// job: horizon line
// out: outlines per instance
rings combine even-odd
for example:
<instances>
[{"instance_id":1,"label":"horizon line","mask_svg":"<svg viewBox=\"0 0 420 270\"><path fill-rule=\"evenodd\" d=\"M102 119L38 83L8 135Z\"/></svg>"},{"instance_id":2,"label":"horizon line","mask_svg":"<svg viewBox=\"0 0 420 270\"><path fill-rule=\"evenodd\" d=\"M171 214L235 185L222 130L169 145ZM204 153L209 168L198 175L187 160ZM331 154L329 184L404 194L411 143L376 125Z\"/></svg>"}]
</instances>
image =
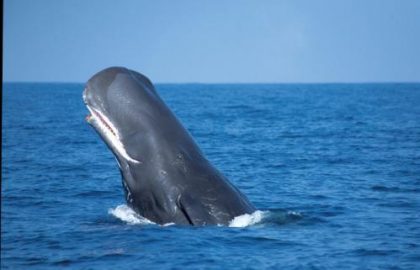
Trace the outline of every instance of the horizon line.
<instances>
[{"instance_id":1,"label":"horizon line","mask_svg":"<svg viewBox=\"0 0 420 270\"><path fill-rule=\"evenodd\" d=\"M281 82L151 82L155 85L174 84L198 85L196 84L206 85L210 85L233 84L242 84L240 85L249 84L259 84L263 85L276 84L416 84L420 83L420 79L419 81L328 81L322 82L324 81L301 82L295 81L285 82L287 81ZM23 83L21 84L29 83L40 84L44 83L57 84L84 84L87 82L67 81L2 81L2 84L13 83Z\"/></svg>"}]
</instances>

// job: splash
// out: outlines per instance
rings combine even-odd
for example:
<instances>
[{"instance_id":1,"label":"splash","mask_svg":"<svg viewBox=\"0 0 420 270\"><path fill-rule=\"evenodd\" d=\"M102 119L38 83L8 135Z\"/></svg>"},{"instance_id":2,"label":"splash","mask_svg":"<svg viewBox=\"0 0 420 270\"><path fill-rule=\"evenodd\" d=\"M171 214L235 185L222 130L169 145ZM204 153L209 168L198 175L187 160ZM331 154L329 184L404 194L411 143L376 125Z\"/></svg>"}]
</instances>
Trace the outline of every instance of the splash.
<instances>
[{"instance_id":1,"label":"splash","mask_svg":"<svg viewBox=\"0 0 420 270\"><path fill-rule=\"evenodd\" d=\"M266 211L262 211L258 210L251 214L246 214L235 217L229 224L229 227L234 227L238 228L251 226L261 222L267 215L269 213Z\"/></svg>"},{"instance_id":2,"label":"splash","mask_svg":"<svg viewBox=\"0 0 420 270\"><path fill-rule=\"evenodd\" d=\"M146 225L155 224L155 223L143 217L136 213L136 212L126 205L120 205L116 207L112 209L112 208L108 210L108 213L119 219L124 222L131 225Z\"/></svg>"},{"instance_id":3,"label":"splash","mask_svg":"<svg viewBox=\"0 0 420 270\"><path fill-rule=\"evenodd\" d=\"M125 205L120 205L114 208L108 209L108 213L112 215L118 219L130 225L159 225L138 214L132 209L128 206L124 204ZM175 225L175 223L167 223L160 226L168 226Z\"/></svg>"},{"instance_id":4,"label":"splash","mask_svg":"<svg viewBox=\"0 0 420 270\"><path fill-rule=\"evenodd\" d=\"M228 226L234 228L243 228L252 226L257 225L282 225L300 220L303 216L298 212L278 209L279 210L270 210L264 211L258 210L251 214L246 214L239 216L235 217L232 221L229 222ZM108 213L112 215L116 218L129 225L153 225L164 226L162 227L177 225L173 223L168 223L163 225L159 225L145 218L138 214L132 209L124 204L108 210Z\"/></svg>"}]
</instances>

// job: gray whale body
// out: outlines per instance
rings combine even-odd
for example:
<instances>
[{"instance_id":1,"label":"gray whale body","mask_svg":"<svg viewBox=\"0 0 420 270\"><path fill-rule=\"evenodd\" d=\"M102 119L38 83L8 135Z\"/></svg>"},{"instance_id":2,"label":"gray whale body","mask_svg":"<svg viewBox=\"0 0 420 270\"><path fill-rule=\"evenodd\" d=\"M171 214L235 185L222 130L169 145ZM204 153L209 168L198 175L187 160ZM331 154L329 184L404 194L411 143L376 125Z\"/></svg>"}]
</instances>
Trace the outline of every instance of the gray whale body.
<instances>
[{"instance_id":1,"label":"gray whale body","mask_svg":"<svg viewBox=\"0 0 420 270\"><path fill-rule=\"evenodd\" d=\"M120 169L127 204L140 215L156 223L161 224L173 223L183 225L226 225L237 216L253 213L256 209L240 191L220 172L207 160L191 136L159 96L150 80L140 73L121 67L110 67L94 75L87 83L83 95L83 99L90 113L86 118L114 154Z\"/></svg>"}]
</instances>

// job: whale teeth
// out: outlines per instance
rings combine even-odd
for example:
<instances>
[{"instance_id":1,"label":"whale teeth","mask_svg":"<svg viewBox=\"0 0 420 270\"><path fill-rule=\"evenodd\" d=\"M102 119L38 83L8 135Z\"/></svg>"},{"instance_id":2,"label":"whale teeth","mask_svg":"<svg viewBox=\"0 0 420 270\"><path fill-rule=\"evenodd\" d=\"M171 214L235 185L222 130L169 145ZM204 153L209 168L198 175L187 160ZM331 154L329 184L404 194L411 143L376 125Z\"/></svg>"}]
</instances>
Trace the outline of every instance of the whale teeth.
<instances>
[{"instance_id":1,"label":"whale teeth","mask_svg":"<svg viewBox=\"0 0 420 270\"><path fill-rule=\"evenodd\" d=\"M99 119L102 123L114 136L118 137L116 133L113 129L101 115L99 112L98 115L97 113Z\"/></svg>"},{"instance_id":2,"label":"whale teeth","mask_svg":"<svg viewBox=\"0 0 420 270\"><path fill-rule=\"evenodd\" d=\"M104 137L107 138L109 144L113 145L116 152L123 156L126 160L131 162L140 164L141 162L129 156L121 140L117 130L109 119L98 110L87 105L87 109L92 113L86 117L87 122L93 125L93 121L98 124L93 126L97 129L99 129Z\"/></svg>"}]
</instances>

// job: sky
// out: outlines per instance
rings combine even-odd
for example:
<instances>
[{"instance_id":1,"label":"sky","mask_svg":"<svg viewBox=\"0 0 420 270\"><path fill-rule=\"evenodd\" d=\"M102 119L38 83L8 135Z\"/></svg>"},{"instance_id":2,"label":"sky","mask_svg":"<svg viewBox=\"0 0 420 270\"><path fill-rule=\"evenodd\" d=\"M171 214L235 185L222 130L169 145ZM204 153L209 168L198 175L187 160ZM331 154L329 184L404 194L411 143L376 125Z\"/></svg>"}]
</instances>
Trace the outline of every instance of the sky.
<instances>
[{"instance_id":1,"label":"sky","mask_svg":"<svg viewBox=\"0 0 420 270\"><path fill-rule=\"evenodd\" d=\"M420 1L414 0L305 0L234 0L230 1L214 0L158 0L152 1L126 0L5 0L3 22L3 81L50 82L86 82L93 74L109 66L123 66L143 73L156 83L257 83L362 82L420 82Z\"/></svg>"}]
</instances>

